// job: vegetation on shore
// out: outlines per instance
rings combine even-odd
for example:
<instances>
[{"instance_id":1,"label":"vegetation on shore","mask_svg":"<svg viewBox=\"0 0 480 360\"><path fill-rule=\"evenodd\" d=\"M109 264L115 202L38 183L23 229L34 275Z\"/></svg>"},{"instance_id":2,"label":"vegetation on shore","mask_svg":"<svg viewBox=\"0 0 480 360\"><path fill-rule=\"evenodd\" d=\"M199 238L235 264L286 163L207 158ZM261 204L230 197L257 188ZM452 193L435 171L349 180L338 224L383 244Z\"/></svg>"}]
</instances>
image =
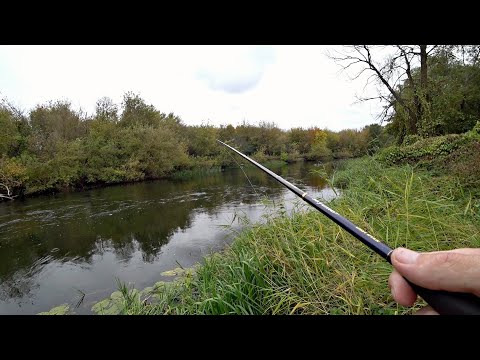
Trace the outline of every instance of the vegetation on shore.
<instances>
[{"instance_id":1,"label":"vegetation on shore","mask_svg":"<svg viewBox=\"0 0 480 360\"><path fill-rule=\"evenodd\" d=\"M355 157L374 152L393 137L385 134L381 126L375 123L360 130L344 130L336 132L318 128L282 130L272 123L263 122L257 125L245 123L235 127L231 125L216 127L211 125L187 126L176 115L163 113L146 103L138 94L126 93L120 108L108 98L98 100L95 114L89 115L74 110L68 101L60 101L39 105L27 114L19 110L5 100L0 105L0 199L49 192L67 191L87 188L94 186L161 178L170 176L183 177L236 165L230 153L217 143L216 139L227 141L260 162L277 161L283 164L301 159L314 160Z\"/></svg>"}]
</instances>

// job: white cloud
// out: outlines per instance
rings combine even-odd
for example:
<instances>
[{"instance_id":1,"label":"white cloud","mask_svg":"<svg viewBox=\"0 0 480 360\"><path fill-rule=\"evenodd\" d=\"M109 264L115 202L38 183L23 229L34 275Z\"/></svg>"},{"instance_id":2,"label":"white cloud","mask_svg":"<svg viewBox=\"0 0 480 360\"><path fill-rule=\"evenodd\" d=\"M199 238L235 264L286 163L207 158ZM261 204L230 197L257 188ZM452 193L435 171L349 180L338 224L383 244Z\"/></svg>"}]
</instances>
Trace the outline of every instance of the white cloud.
<instances>
[{"instance_id":1,"label":"white cloud","mask_svg":"<svg viewBox=\"0 0 480 360\"><path fill-rule=\"evenodd\" d=\"M206 81L212 90L222 90L229 93L239 93L244 92L255 87L260 80L265 70L266 66L274 61L274 52L272 47L263 46L253 47L224 46L216 49L210 54L204 64L201 64L198 73L199 78Z\"/></svg>"},{"instance_id":2,"label":"white cloud","mask_svg":"<svg viewBox=\"0 0 480 360\"><path fill-rule=\"evenodd\" d=\"M364 84L361 80L351 82L344 76L338 75L339 67L324 55L326 46L295 46L0 46L0 93L17 104L29 109L48 100L69 99L74 105L92 113L98 99L106 95L119 104L125 91L134 91L162 112L172 112L179 116L188 124L199 124L204 120L216 125L230 123L236 125L245 119L251 123L262 121L274 122L282 128L318 126L336 130L353 127L357 128L375 122L374 115L379 112L379 105L355 104L355 93L361 92Z\"/></svg>"}]
</instances>

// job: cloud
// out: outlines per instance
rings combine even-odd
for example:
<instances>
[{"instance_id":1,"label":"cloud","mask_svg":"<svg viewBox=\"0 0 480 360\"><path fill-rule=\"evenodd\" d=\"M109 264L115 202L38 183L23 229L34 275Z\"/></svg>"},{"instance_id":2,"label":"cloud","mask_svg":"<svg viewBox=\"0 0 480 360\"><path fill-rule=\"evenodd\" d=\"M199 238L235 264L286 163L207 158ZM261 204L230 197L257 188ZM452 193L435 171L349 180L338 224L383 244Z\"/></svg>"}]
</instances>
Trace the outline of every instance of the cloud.
<instances>
[{"instance_id":1,"label":"cloud","mask_svg":"<svg viewBox=\"0 0 480 360\"><path fill-rule=\"evenodd\" d=\"M197 73L198 78L205 81L211 90L222 91L229 93L242 93L254 88L260 81L268 65L275 62L275 56L274 49L269 46L244 47L226 46L212 51L204 60Z\"/></svg>"}]
</instances>

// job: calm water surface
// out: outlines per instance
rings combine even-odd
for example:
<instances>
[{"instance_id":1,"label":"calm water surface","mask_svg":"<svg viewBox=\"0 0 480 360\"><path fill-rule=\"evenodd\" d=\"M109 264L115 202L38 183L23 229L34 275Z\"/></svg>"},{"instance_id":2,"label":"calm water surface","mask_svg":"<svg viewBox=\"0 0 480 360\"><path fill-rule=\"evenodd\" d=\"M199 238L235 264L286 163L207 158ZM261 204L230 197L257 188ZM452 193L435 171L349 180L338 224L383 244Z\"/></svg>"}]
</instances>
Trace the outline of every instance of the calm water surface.
<instances>
[{"instance_id":1,"label":"calm water surface","mask_svg":"<svg viewBox=\"0 0 480 360\"><path fill-rule=\"evenodd\" d=\"M115 186L76 193L44 196L0 204L0 314L34 314L68 302L73 308L80 298L79 290L86 294L81 304L74 310L76 314L89 314L93 304L117 290L116 277L142 290L160 280L169 280L159 274L179 266L188 267L198 262L209 253L221 250L232 240L232 230L239 230L243 225L234 214L240 215L252 222L262 221L262 216L284 205L289 212L294 206L308 208L296 196L266 174L255 168L244 168L254 187L251 186L241 169L233 169L184 180L165 180ZM320 176L311 173L312 169L325 168L311 163L297 163L272 170L292 183L320 199L330 200L335 194ZM331 171L332 165L328 164L325 169Z\"/></svg>"}]
</instances>

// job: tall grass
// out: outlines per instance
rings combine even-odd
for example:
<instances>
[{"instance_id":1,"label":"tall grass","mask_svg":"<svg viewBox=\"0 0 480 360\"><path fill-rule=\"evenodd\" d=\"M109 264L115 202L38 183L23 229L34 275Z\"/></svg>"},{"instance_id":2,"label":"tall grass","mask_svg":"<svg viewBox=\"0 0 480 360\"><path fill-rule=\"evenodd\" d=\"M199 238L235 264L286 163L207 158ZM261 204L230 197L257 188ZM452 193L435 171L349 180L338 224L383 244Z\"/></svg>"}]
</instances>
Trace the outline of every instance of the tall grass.
<instances>
[{"instance_id":1,"label":"tall grass","mask_svg":"<svg viewBox=\"0 0 480 360\"><path fill-rule=\"evenodd\" d=\"M361 243L321 214L313 210L308 212L297 212L290 216L270 216L265 225L256 225L241 233L226 251L209 256L195 270L178 280L152 289L155 301L140 303L140 297L127 299L124 313L133 314L407 314L426 304L419 300L414 308L401 308L392 299L387 283L392 267ZM352 160L336 175L334 185L344 187L343 195L328 204L335 210L392 247L405 246L418 251L444 250L460 247L480 247L480 231L478 207L471 205L477 202L451 176L434 177L425 171L415 170L410 166L386 167L371 158Z\"/></svg>"}]
</instances>

